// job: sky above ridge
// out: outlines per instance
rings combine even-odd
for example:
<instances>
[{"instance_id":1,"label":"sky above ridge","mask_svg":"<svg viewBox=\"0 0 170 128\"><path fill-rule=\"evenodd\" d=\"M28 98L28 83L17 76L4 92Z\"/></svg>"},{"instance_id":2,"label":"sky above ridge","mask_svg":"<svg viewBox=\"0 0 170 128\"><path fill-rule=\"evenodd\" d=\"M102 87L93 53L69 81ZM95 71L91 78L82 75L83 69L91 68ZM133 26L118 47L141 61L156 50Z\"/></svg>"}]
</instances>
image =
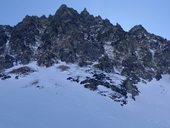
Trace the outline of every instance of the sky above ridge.
<instances>
[{"instance_id":1,"label":"sky above ridge","mask_svg":"<svg viewBox=\"0 0 170 128\"><path fill-rule=\"evenodd\" d=\"M159 35L170 40L170 0L116 0L1 0L0 5L0 24L4 25L5 24L11 25L15 25L22 20L25 16L26 15L35 15L40 16L45 14L47 16L50 14L54 14L61 4L65 4L68 6L73 8L79 12L81 12L85 7L92 14L96 16L99 15L103 18L107 18L108 19L114 24L118 23L127 31L133 27L135 25L142 24L148 31L157 35Z\"/></svg>"}]
</instances>

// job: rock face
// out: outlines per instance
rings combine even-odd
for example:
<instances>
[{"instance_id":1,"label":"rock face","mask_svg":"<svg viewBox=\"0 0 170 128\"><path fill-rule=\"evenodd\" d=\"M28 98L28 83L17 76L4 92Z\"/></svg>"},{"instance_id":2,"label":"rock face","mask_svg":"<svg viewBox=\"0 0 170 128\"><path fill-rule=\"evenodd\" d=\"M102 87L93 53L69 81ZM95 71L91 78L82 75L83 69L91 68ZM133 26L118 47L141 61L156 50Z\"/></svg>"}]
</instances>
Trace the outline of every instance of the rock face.
<instances>
[{"instance_id":1,"label":"rock face","mask_svg":"<svg viewBox=\"0 0 170 128\"><path fill-rule=\"evenodd\" d=\"M71 63L76 63L82 66L90 65L94 62L96 63L94 67L107 73L115 73L116 70L122 75L127 77L127 80L123 82L124 89L135 96L139 93L135 85L137 83L144 79L149 81L155 78L159 80L162 74L170 74L170 41L150 33L143 27L140 25L135 26L128 32L124 31L119 24L113 25L107 19L103 19L99 16L95 17L92 15L85 9L80 13L75 10L64 5L62 5L53 16L46 17L44 16L40 17L34 16L27 16L19 23L15 27L7 26L0 26L0 72L17 64L27 64L33 61L37 61L37 64L41 66L51 66L60 60ZM86 84L86 88L92 88L92 90L96 90L96 82L100 84L101 80L89 79L90 84Z\"/></svg>"}]
</instances>

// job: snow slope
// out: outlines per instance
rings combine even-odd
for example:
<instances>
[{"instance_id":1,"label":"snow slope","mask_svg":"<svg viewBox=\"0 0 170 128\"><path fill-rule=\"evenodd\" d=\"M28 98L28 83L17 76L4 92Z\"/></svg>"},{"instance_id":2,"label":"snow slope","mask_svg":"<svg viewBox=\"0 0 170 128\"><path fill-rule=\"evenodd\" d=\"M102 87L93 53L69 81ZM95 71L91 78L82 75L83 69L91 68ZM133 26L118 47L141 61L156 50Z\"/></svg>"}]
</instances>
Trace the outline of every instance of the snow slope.
<instances>
[{"instance_id":1,"label":"snow slope","mask_svg":"<svg viewBox=\"0 0 170 128\"><path fill-rule=\"evenodd\" d=\"M90 75L82 69L75 66L77 65L68 65L72 68L67 71L60 71L55 64L55 66L48 68L38 67L33 63L27 66L32 67L38 71L26 76L21 76L18 80L14 78L14 76L10 79L4 80L0 80L0 128L104 128L111 128L115 127L120 128L170 128L170 113L170 105L169 101L170 95L170 76L165 75L160 81L154 80L147 84L139 83L138 87L141 93L136 99L136 101L129 100L128 104L122 107L119 103L115 103L110 99L106 97L100 96L97 92L93 92L88 90L81 86L77 83L66 80L69 75L75 75L79 73L86 75Z\"/></svg>"}]
</instances>

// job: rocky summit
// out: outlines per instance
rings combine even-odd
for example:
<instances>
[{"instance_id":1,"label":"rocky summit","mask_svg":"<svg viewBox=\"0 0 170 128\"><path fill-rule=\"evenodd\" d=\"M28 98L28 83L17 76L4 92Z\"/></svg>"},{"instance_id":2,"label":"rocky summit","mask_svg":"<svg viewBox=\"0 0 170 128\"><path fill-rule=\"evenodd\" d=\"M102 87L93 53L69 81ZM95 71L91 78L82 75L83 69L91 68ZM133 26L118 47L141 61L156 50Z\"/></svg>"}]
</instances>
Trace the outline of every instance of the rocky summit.
<instances>
[{"instance_id":1,"label":"rocky summit","mask_svg":"<svg viewBox=\"0 0 170 128\"><path fill-rule=\"evenodd\" d=\"M26 65L34 61L39 66L49 67L61 61L63 62L76 64L80 67L85 67L90 66L92 77L87 77L83 80L79 80L79 77L69 77L68 80L79 83L92 90L97 90L99 85L101 85L112 90L116 95L108 96L116 101L122 101L125 105L128 92L134 100L139 93L136 84L140 82L148 82L155 78L159 81L164 74L170 74L170 41L150 33L141 25L136 25L129 31L124 31L122 27L118 24L114 25L107 19L103 19L99 16L93 16L85 9L80 13L73 9L65 5L61 5L54 15L37 17L38 16L26 16L21 22L14 26L4 25L6 26L0 25L0 76L2 79L6 78L10 78L9 74L4 74L5 70L17 65L22 64ZM126 78L118 85L116 85L110 74L118 74Z\"/></svg>"}]
</instances>

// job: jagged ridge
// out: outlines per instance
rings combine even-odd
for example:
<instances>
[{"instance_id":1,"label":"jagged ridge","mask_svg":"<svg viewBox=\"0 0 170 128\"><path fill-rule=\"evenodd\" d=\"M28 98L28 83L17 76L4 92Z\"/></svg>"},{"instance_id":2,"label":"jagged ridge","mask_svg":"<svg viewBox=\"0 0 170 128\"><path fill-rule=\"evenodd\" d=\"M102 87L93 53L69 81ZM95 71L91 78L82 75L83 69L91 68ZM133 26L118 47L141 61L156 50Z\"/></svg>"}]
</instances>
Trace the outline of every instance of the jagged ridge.
<instances>
[{"instance_id":1,"label":"jagged ridge","mask_svg":"<svg viewBox=\"0 0 170 128\"><path fill-rule=\"evenodd\" d=\"M153 78L160 79L162 74L170 74L170 42L163 38L150 33L141 25L134 26L129 32L124 31L119 24L112 25L109 20L103 19L99 16L95 17L92 15L85 9L79 14L77 11L64 5L62 5L53 16L51 15L48 17L27 16L19 23L15 27L7 26L0 26L0 72L17 64L27 64L33 61L37 61L37 64L41 66L51 66L60 60L69 63L76 63L82 66L90 65L94 62L97 63L93 66L107 73L114 73L119 72L128 79L121 84L129 93L136 95L137 89L134 85L142 80L152 80Z\"/></svg>"}]
</instances>

